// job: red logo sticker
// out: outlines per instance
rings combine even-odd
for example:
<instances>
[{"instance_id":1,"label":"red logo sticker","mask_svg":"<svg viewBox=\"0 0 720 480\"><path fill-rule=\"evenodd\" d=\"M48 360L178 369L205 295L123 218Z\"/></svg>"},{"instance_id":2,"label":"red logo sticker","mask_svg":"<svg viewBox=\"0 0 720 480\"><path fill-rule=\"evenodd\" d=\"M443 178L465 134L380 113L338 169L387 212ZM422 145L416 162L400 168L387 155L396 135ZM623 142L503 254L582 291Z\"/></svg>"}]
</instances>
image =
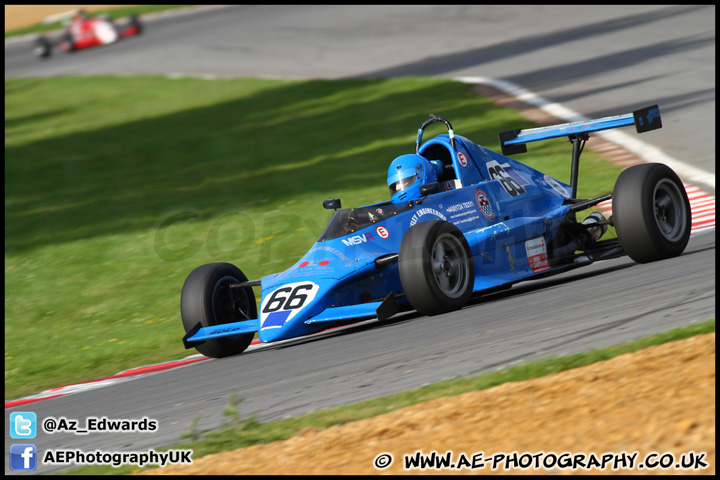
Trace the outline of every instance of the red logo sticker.
<instances>
[{"instance_id":1,"label":"red logo sticker","mask_svg":"<svg viewBox=\"0 0 720 480\"><path fill-rule=\"evenodd\" d=\"M381 237L381 238L386 239L389 237L389 231L383 226L378 226L376 229L377 234Z\"/></svg>"},{"instance_id":2,"label":"red logo sticker","mask_svg":"<svg viewBox=\"0 0 720 480\"><path fill-rule=\"evenodd\" d=\"M543 237L539 237L533 239L527 240L525 244L529 267L533 273L539 273L550 269L549 262L548 262L546 245Z\"/></svg>"},{"instance_id":3,"label":"red logo sticker","mask_svg":"<svg viewBox=\"0 0 720 480\"><path fill-rule=\"evenodd\" d=\"M464 153L460 152L457 155L460 163L463 167L467 166L468 162L468 161Z\"/></svg>"},{"instance_id":4,"label":"red logo sticker","mask_svg":"<svg viewBox=\"0 0 720 480\"><path fill-rule=\"evenodd\" d=\"M496 217L492 206L490 202L489 198L485 192L481 190L476 190L475 195L475 200L478 207L481 212L488 220L492 220Z\"/></svg>"},{"instance_id":5,"label":"red logo sticker","mask_svg":"<svg viewBox=\"0 0 720 480\"><path fill-rule=\"evenodd\" d=\"M331 263L327 260L323 260L315 264L314 262L306 261L302 262L298 267L299 268L303 268L307 266L325 266Z\"/></svg>"}]
</instances>

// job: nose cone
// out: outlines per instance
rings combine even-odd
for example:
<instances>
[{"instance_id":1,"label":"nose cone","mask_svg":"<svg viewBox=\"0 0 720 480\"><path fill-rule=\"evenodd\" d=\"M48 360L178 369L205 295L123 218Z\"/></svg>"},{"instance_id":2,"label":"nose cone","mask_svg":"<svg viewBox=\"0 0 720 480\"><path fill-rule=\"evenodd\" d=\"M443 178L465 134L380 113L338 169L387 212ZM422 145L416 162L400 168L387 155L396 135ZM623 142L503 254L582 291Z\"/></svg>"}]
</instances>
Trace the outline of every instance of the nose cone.
<instances>
[{"instance_id":1,"label":"nose cone","mask_svg":"<svg viewBox=\"0 0 720 480\"><path fill-rule=\"evenodd\" d=\"M260 324L259 337L262 342L269 342L286 339L308 334L314 332L314 328L303 323L310 317L320 312L323 308L321 302L322 296L327 293L327 287L323 288L320 284L309 280L297 282L262 286L263 296L259 312Z\"/></svg>"},{"instance_id":2,"label":"nose cone","mask_svg":"<svg viewBox=\"0 0 720 480\"><path fill-rule=\"evenodd\" d=\"M325 308L341 306L349 299L336 297L338 287L375 272L374 258L397 251L397 239L394 244L392 237L388 239L388 228L380 224L371 224L371 229L359 230L347 235L318 242L294 265L285 271L265 277L261 282L262 297L259 313L260 324L259 337L262 342L271 342L316 333L329 327L327 323L316 323L306 324L305 321L322 312Z\"/></svg>"}]
</instances>

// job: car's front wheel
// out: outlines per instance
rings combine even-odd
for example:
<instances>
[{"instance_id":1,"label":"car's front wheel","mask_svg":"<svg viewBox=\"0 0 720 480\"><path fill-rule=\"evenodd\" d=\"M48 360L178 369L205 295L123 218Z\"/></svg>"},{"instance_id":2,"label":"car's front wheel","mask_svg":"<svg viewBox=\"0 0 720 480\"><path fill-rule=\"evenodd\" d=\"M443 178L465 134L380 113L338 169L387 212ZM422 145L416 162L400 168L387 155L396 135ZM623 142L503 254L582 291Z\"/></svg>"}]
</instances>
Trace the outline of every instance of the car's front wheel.
<instances>
[{"instance_id":1,"label":"car's front wheel","mask_svg":"<svg viewBox=\"0 0 720 480\"><path fill-rule=\"evenodd\" d=\"M40 58L47 58L51 56L52 50L52 45L50 41L45 37L39 37L36 41L36 46L34 50L34 54Z\"/></svg>"},{"instance_id":2,"label":"car's front wheel","mask_svg":"<svg viewBox=\"0 0 720 480\"><path fill-rule=\"evenodd\" d=\"M138 35L143 33L143 24L140 20L138 16L139 15L134 14L129 17L131 18L130 19L129 26L132 27L136 28L137 30L136 34Z\"/></svg>"},{"instance_id":3,"label":"car's front wheel","mask_svg":"<svg viewBox=\"0 0 720 480\"><path fill-rule=\"evenodd\" d=\"M203 327L230 323L257 318L257 305L251 287L234 288L230 285L247 281L247 278L240 269L230 263L213 263L198 267L189 274L182 288L181 301L181 313L183 325L186 333L190 332L198 323ZM201 353L209 357L218 358L240 354L249 346L254 337L253 332L206 341L194 347Z\"/></svg>"},{"instance_id":4,"label":"car's front wheel","mask_svg":"<svg viewBox=\"0 0 720 480\"><path fill-rule=\"evenodd\" d=\"M403 237L399 251L398 266L401 284L409 302L418 312L427 315L435 315L459 309L466 305L472 294L474 282L474 266L469 245L460 230L453 224L445 221L435 220L416 224L409 229Z\"/></svg>"}]
</instances>

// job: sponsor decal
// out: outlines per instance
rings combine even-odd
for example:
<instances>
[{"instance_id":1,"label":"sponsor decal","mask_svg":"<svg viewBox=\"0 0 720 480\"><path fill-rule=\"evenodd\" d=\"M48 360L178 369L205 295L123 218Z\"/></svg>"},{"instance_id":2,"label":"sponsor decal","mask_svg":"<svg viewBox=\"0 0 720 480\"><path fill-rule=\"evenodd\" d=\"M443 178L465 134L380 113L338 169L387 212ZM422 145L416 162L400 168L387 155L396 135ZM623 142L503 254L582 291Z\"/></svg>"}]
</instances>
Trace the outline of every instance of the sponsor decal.
<instances>
[{"instance_id":1,"label":"sponsor decal","mask_svg":"<svg viewBox=\"0 0 720 480\"><path fill-rule=\"evenodd\" d=\"M317 265L318 266L327 266L330 262L327 260L323 260L317 263L313 261L305 261L301 263L298 267L299 268L303 268L308 266L313 267Z\"/></svg>"},{"instance_id":2,"label":"sponsor decal","mask_svg":"<svg viewBox=\"0 0 720 480\"><path fill-rule=\"evenodd\" d=\"M485 192L479 189L475 193L475 201L479 209L486 219L491 221L495 218L495 214L489 198Z\"/></svg>"},{"instance_id":3,"label":"sponsor decal","mask_svg":"<svg viewBox=\"0 0 720 480\"><path fill-rule=\"evenodd\" d=\"M470 208L474 205L473 204L470 200L466 202L461 203L453 205L452 205L446 208L447 213L455 213L462 210Z\"/></svg>"},{"instance_id":4,"label":"sponsor decal","mask_svg":"<svg viewBox=\"0 0 720 480\"><path fill-rule=\"evenodd\" d=\"M557 192L564 197L569 198L571 194L564 188L562 184L561 184L553 178L548 175L544 175L544 179L547 184Z\"/></svg>"},{"instance_id":5,"label":"sponsor decal","mask_svg":"<svg viewBox=\"0 0 720 480\"><path fill-rule=\"evenodd\" d=\"M334 273L337 268L346 267L351 266L354 262L344 254L338 250L334 248L326 246L315 246L303 257L295 267L284 272L285 278L306 278L308 274L313 274Z\"/></svg>"},{"instance_id":6,"label":"sponsor decal","mask_svg":"<svg viewBox=\"0 0 720 480\"><path fill-rule=\"evenodd\" d=\"M533 273L537 273L549 270L550 268L547 255L547 251L544 237L540 236L526 241L525 245L529 267Z\"/></svg>"},{"instance_id":7,"label":"sponsor decal","mask_svg":"<svg viewBox=\"0 0 720 480\"><path fill-rule=\"evenodd\" d=\"M260 314L261 324L261 329L274 328L280 328L292 318L301 310L312 302L320 287L315 283L307 281L287 284L275 289L264 297L262 301Z\"/></svg>"},{"instance_id":8,"label":"sponsor decal","mask_svg":"<svg viewBox=\"0 0 720 480\"><path fill-rule=\"evenodd\" d=\"M314 255L321 251L323 252L327 252L339 258L343 262L344 266L349 266L353 264L353 261L345 255L340 251L334 248L325 246L317 246L308 253L312 253Z\"/></svg>"},{"instance_id":9,"label":"sponsor decal","mask_svg":"<svg viewBox=\"0 0 720 480\"><path fill-rule=\"evenodd\" d=\"M459 220L457 220L453 222L455 225L459 225L464 223L473 222L474 222L480 218L480 216L478 215L474 215L470 217L469 217ZM468 212L466 213L470 213L472 212Z\"/></svg>"},{"instance_id":10,"label":"sponsor decal","mask_svg":"<svg viewBox=\"0 0 720 480\"><path fill-rule=\"evenodd\" d=\"M346 239L342 239L342 243L347 246L359 245L375 239L372 233L368 232L363 234L355 235Z\"/></svg>"},{"instance_id":11,"label":"sponsor decal","mask_svg":"<svg viewBox=\"0 0 720 480\"><path fill-rule=\"evenodd\" d=\"M410 226L415 225L422 216L427 215L432 215L437 217L443 220L447 220L447 218L440 212L432 208L421 208L412 217L410 222Z\"/></svg>"},{"instance_id":12,"label":"sponsor decal","mask_svg":"<svg viewBox=\"0 0 720 480\"><path fill-rule=\"evenodd\" d=\"M467 157L461 152L460 151L457 155L459 162L462 165L460 166L466 167L468 163Z\"/></svg>"},{"instance_id":13,"label":"sponsor decal","mask_svg":"<svg viewBox=\"0 0 720 480\"><path fill-rule=\"evenodd\" d=\"M387 228L383 226L379 226L376 228L376 232L381 239L386 239L390 236L389 232Z\"/></svg>"}]
</instances>

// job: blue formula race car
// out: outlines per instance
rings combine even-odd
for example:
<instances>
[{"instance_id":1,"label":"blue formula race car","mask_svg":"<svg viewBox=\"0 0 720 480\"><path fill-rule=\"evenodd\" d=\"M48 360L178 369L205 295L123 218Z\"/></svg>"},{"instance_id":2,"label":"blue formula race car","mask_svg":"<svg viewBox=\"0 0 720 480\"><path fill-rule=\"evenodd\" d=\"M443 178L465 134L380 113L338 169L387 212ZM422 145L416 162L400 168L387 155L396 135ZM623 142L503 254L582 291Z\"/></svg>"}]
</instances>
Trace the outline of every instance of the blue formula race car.
<instances>
[{"instance_id":1,"label":"blue formula race car","mask_svg":"<svg viewBox=\"0 0 720 480\"><path fill-rule=\"evenodd\" d=\"M261 342L285 340L368 319L384 321L400 311L413 309L424 315L436 315L465 307L473 295L504 289L517 282L560 273L604 259L627 255L636 262L649 262L680 255L688 243L692 218L686 192L678 176L664 164L641 164L622 171L611 194L589 199L576 198L580 155L590 132L633 125L639 133L662 127L657 105L626 114L588 121L500 133L501 155L460 136L455 136L449 120L433 115L419 127L415 153L400 156L390 164L387 176L391 197L387 202L356 208L341 208L340 199L325 200L324 208L336 210L318 240L299 261L285 271L249 281L240 269L230 263L213 263L198 267L189 274L182 289L181 312L185 332L184 345L212 358L243 353L257 333ZM525 152L527 143L566 135L573 146L570 185L505 156ZM595 211L579 223L575 214L612 198L611 218ZM444 123L449 132L423 142L424 128L436 122ZM617 238L601 239L609 224L616 228ZM258 309L252 287L261 287L261 301Z\"/></svg>"}]
</instances>

